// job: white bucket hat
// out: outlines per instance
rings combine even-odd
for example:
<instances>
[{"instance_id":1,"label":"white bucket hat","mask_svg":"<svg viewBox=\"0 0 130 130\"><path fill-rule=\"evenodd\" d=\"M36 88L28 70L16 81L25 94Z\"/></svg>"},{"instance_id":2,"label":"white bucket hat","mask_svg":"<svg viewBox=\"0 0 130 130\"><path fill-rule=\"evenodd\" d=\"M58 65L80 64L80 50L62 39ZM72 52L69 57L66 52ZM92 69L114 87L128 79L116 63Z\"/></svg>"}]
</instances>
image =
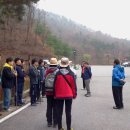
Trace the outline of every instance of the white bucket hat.
<instances>
[{"instance_id":1,"label":"white bucket hat","mask_svg":"<svg viewBox=\"0 0 130 130\"><path fill-rule=\"evenodd\" d=\"M69 59L67 57L63 57L61 60L60 66L63 67L68 67L69 65Z\"/></svg>"}]
</instances>

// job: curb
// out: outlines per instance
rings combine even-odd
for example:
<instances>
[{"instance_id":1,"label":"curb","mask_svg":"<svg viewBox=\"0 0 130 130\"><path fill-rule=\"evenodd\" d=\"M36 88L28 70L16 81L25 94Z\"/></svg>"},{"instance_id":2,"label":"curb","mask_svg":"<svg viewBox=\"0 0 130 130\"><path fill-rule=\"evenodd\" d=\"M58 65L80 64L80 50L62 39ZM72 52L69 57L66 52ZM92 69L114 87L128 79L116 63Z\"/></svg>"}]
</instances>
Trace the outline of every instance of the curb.
<instances>
[{"instance_id":1,"label":"curb","mask_svg":"<svg viewBox=\"0 0 130 130\"><path fill-rule=\"evenodd\" d=\"M13 112L5 117L1 119L0 120L0 124L12 117L14 116L23 110L30 106L30 103L27 104L19 109Z\"/></svg>"}]
</instances>

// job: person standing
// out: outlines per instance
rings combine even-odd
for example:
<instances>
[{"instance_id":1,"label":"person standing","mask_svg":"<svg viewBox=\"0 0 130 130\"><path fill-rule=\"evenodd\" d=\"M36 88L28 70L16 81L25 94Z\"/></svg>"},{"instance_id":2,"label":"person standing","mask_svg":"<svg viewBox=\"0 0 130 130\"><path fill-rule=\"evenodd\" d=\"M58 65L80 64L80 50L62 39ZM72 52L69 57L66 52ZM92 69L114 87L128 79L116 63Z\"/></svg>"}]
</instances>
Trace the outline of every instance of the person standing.
<instances>
[{"instance_id":1,"label":"person standing","mask_svg":"<svg viewBox=\"0 0 130 130\"><path fill-rule=\"evenodd\" d=\"M84 71L84 62L86 61L82 61L81 66L81 76L83 83L83 88L80 90L85 90L85 81L83 77Z\"/></svg>"},{"instance_id":2,"label":"person standing","mask_svg":"<svg viewBox=\"0 0 130 130\"><path fill-rule=\"evenodd\" d=\"M57 68L57 63L58 63L56 58L51 58L50 61L50 65L46 72L45 79L46 94L47 100L47 110L46 115L47 117L48 127L51 127L52 125L53 122L53 127L56 127L57 123L57 113L56 104L54 98L54 81L56 73L58 69Z\"/></svg>"},{"instance_id":3,"label":"person standing","mask_svg":"<svg viewBox=\"0 0 130 130\"><path fill-rule=\"evenodd\" d=\"M3 104L4 110L9 111L10 109L9 110L10 106L11 94L11 90L14 86L14 80L17 75L17 72L13 70L13 65L14 63L13 58L9 57L11 58L7 58L6 60L6 64L5 62L2 73L2 81L3 95Z\"/></svg>"},{"instance_id":4,"label":"person standing","mask_svg":"<svg viewBox=\"0 0 130 130\"><path fill-rule=\"evenodd\" d=\"M114 62L114 66L112 76L112 88L113 96L115 103L115 107L114 105L113 109L120 109L124 108L123 101L123 96L122 92L123 90L123 86L125 83L125 76L124 67L121 66L120 63L119 59L115 59Z\"/></svg>"},{"instance_id":5,"label":"person standing","mask_svg":"<svg viewBox=\"0 0 130 130\"><path fill-rule=\"evenodd\" d=\"M44 80L45 71L44 66L44 62L41 58L39 61L39 63L38 70L40 74L39 79L38 89L37 96L37 100L39 100L41 95L40 94L42 90L42 96L46 95L45 94L45 89L44 82L45 78Z\"/></svg>"},{"instance_id":6,"label":"person standing","mask_svg":"<svg viewBox=\"0 0 130 130\"><path fill-rule=\"evenodd\" d=\"M36 100L37 96L36 98L37 94L37 90L38 84L39 73L37 69L38 65L38 63L37 59L32 59L32 64L31 62L32 66L31 64L29 71L30 83L30 90L31 104L32 106L36 106Z\"/></svg>"},{"instance_id":7,"label":"person standing","mask_svg":"<svg viewBox=\"0 0 130 130\"><path fill-rule=\"evenodd\" d=\"M70 70L69 65L69 59L64 57L64 58L61 59L60 67L58 73L57 71L54 83L54 97L56 101L57 110L58 126L58 130L64 130L64 128L62 126L62 118L64 103L65 102L66 121L67 125L67 130L74 130L71 127L71 116L72 102L75 97L76 99L77 93L77 89L75 77L73 72Z\"/></svg>"},{"instance_id":8,"label":"person standing","mask_svg":"<svg viewBox=\"0 0 130 130\"><path fill-rule=\"evenodd\" d=\"M85 94L86 97L90 97L91 96L90 85L90 81L92 76L91 67L90 67L88 62L84 62L84 66L83 64L84 68L83 78L85 83L85 87L87 91L87 94Z\"/></svg>"},{"instance_id":9,"label":"person standing","mask_svg":"<svg viewBox=\"0 0 130 130\"><path fill-rule=\"evenodd\" d=\"M24 80L25 74L22 67L22 63L20 58L16 58L15 61L15 66L16 64L15 69L16 70L18 75L17 76L16 87L15 85L16 89L16 94L17 92L15 99L15 103L17 106L21 106L24 105L23 100L22 102L23 96L24 84Z\"/></svg>"}]
</instances>

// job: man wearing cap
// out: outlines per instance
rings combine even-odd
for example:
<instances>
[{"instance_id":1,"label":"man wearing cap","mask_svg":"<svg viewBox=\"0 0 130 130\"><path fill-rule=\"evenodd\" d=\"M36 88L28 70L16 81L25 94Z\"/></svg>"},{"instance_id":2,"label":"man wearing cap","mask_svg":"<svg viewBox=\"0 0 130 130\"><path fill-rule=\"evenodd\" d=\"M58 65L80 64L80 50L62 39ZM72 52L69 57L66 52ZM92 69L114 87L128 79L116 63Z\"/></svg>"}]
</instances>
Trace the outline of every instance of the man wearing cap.
<instances>
[{"instance_id":1,"label":"man wearing cap","mask_svg":"<svg viewBox=\"0 0 130 130\"><path fill-rule=\"evenodd\" d=\"M46 72L45 79L46 94L47 98L47 110L46 115L47 117L48 127L51 127L53 123L53 127L56 127L57 123L57 115L56 111L57 113L54 97L54 90L53 92L54 88L54 81L57 70L57 65L58 63L56 58L51 58L50 61L50 65Z\"/></svg>"},{"instance_id":2,"label":"man wearing cap","mask_svg":"<svg viewBox=\"0 0 130 130\"><path fill-rule=\"evenodd\" d=\"M58 121L58 130L64 130L64 128L62 126L62 118L64 102L65 102L66 121L67 125L67 130L74 130L71 127L71 113L72 103L72 99L76 98L77 94L77 88L75 79L74 74L69 67L69 59L65 57L61 59L60 67L58 73L57 71L54 83L54 97L56 100L57 109Z\"/></svg>"}]
</instances>

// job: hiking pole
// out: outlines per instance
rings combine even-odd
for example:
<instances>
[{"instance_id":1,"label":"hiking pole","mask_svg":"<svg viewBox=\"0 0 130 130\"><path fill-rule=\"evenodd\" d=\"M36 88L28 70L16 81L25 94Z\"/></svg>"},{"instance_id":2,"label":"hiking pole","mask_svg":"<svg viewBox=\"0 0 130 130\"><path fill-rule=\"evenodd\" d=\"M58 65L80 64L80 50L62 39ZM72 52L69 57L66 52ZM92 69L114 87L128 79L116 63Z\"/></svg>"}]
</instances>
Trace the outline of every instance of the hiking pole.
<instances>
[{"instance_id":1,"label":"hiking pole","mask_svg":"<svg viewBox=\"0 0 130 130\"><path fill-rule=\"evenodd\" d=\"M38 78L39 76L38 83L38 92L39 90L38 95L39 93L39 100L41 105L41 85L40 74L40 70L38 70Z\"/></svg>"},{"instance_id":2,"label":"hiking pole","mask_svg":"<svg viewBox=\"0 0 130 130\"><path fill-rule=\"evenodd\" d=\"M39 87L38 85L39 89L40 93L39 91L40 96L39 94L40 105L41 103L41 81L39 81Z\"/></svg>"},{"instance_id":3,"label":"hiking pole","mask_svg":"<svg viewBox=\"0 0 130 130\"><path fill-rule=\"evenodd\" d=\"M17 79L17 75L15 75L15 106L19 105L17 103L17 82L18 84ZM17 73L16 69L16 65L15 68L14 73Z\"/></svg>"}]
</instances>

